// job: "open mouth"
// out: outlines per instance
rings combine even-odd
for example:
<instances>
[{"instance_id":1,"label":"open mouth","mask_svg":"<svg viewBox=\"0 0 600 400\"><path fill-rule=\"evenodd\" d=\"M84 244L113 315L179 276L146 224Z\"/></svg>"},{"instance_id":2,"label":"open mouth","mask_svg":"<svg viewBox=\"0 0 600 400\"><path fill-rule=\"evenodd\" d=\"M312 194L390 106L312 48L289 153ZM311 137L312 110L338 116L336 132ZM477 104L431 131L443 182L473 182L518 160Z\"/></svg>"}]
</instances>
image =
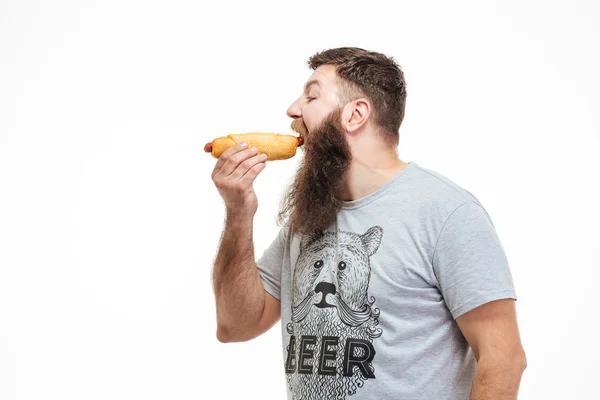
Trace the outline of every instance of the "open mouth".
<instances>
[{"instance_id":1,"label":"open mouth","mask_svg":"<svg viewBox=\"0 0 600 400\"><path fill-rule=\"evenodd\" d=\"M308 130L306 126L302 120L300 119L295 119L291 124L291 129L295 132L299 134L304 137Z\"/></svg>"}]
</instances>

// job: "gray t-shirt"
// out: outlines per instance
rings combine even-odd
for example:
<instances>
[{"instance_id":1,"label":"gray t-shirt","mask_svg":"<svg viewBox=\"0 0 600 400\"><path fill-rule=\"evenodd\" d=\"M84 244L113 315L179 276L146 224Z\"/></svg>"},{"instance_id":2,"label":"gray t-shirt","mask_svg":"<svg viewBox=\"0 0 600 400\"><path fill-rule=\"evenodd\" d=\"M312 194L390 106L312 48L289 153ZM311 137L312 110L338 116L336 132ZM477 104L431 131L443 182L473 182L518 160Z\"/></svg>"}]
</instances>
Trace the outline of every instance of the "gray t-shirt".
<instances>
[{"instance_id":1,"label":"gray t-shirt","mask_svg":"<svg viewBox=\"0 0 600 400\"><path fill-rule=\"evenodd\" d=\"M444 176L410 161L407 166L377 191L361 199L345 202L335 224L323 232L290 237L288 226L283 226L278 235L257 262L264 289L281 301L283 365L287 382L288 400L337 399L468 400L476 367L476 360L455 319L473 308L494 300L516 297L508 261L491 219L475 196Z\"/></svg>"}]
</instances>

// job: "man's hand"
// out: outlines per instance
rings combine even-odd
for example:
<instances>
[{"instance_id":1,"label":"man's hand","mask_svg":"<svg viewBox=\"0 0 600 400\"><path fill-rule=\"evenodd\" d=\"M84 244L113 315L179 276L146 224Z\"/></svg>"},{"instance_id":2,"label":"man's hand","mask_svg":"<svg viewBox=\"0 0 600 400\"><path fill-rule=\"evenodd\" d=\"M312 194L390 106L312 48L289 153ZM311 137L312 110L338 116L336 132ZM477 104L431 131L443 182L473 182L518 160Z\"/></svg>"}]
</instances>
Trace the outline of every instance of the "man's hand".
<instances>
[{"instance_id":1,"label":"man's hand","mask_svg":"<svg viewBox=\"0 0 600 400\"><path fill-rule=\"evenodd\" d=\"M255 179L265 166L266 154L257 155L257 149L254 147L247 149L243 142L226 150L219 158L215 166L211 177L225 203L228 216L235 215L240 215L246 217L253 217L257 211L258 203L256 195L252 185Z\"/></svg>"}]
</instances>

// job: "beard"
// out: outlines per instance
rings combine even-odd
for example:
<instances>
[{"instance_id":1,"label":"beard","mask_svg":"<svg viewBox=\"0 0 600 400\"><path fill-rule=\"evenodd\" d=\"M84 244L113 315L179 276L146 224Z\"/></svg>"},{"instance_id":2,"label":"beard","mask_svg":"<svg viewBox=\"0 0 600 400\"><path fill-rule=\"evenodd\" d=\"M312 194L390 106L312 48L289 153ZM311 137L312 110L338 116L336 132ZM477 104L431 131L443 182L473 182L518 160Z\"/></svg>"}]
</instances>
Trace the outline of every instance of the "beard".
<instances>
[{"instance_id":1,"label":"beard","mask_svg":"<svg viewBox=\"0 0 600 400\"><path fill-rule=\"evenodd\" d=\"M334 222L342 206L346 179L351 159L351 151L345 136L345 130L341 124L341 118L342 108L340 107L330 113L321 124L310 133L301 119L293 120L292 129L301 134L304 140L303 146L305 153L298 170L293 180L286 190L282 199L279 215L279 222L283 223L288 218L292 231L305 234L320 230L324 230Z\"/></svg>"}]
</instances>

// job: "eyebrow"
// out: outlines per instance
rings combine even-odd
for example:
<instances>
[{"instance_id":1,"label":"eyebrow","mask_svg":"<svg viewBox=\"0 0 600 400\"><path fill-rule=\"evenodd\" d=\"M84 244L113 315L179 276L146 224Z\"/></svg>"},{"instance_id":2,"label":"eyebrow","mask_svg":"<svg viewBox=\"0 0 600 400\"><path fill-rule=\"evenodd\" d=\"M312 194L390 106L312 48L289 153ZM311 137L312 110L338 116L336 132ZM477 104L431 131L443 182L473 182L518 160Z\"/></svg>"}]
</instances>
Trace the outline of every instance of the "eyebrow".
<instances>
[{"instance_id":1,"label":"eyebrow","mask_svg":"<svg viewBox=\"0 0 600 400\"><path fill-rule=\"evenodd\" d=\"M320 88L321 86L320 81L316 80L318 79L312 79L314 80L309 80L305 85L304 91L307 92L312 85L316 85Z\"/></svg>"}]
</instances>

